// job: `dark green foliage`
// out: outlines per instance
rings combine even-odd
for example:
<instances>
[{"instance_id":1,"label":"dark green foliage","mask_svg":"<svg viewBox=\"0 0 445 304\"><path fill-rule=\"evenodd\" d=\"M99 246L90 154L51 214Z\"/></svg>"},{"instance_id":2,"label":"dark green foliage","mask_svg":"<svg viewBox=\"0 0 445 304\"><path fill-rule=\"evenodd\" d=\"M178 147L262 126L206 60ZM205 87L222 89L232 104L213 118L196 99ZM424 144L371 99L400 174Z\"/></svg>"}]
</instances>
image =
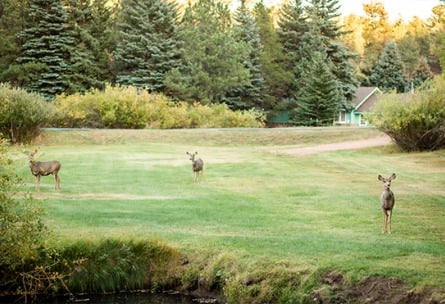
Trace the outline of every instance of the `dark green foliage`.
<instances>
[{"instance_id":1,"label":"dark green foliage","mask_svg":"<svg viewBox=\"0 0 445 304\"><path fill-rule=\"evenodd\" d=\"M243 41L247 43L247 46L250 50L247 57L244 61L244 64L249 73L249 81L246 85L233 88L228 94L225 102L233 109L237 110L241 110L253 108L261 109L263 104L263 98L262 94L265 90L264 85L264 79L261 70L260 56L263 50L263 46L261 42L258 29L255 23L255 19L250 13L247 8L244 0L242 0L241 5L235 13L235 20L237 24L235 27L236 35L239 41Z\"/></svg>"},{"instance_id":2,"label":"dark green foliage","mask_svg":"<svg viewBox=\"0 0 445 304\"><path fill-rule=\"evenodd\" d=\"M301 0L295 0L287 3L283 6L280 12L280 17L278 21L278 33L286 55L286 69L292 70L293 64L299 60L297 53L300 46L302 35L308 31L309 27L306 14Z\"/></svg>"},{"instance_id":3,"label":"dark green foliage","mask_svg":"<svg viewBox=\"0 0 445 304\"><path fill-rule=\"evenodd\" d=\"M423 89L414 94L398 96L394 94L389 95L374 107L370 120L378 129L386 133L405 151L430 151L445 148L445 103L443 97L445 94L445 79L438 77L433 81L427 83Z\"/></svg>"},{"instance_id":4,"label":"dark green foliage","mask_svg":"<svg viewBox=\"0 0 445 304\"><path fill-rule=\"evenodd\" d=\"M218 1L212 0L200 0L193 4L189 3L185 11L181 26L181 34L185 49L184 58L187 66L174 70L167 79L167 93L176 99L191 102L199 101L203 104L223 102L231 90L248 85L250 76L244 63L250 51L248 44L238 40L233 30L230 11L226 5Z\"/></svg>"},{"instance_id":5,"label":"dark green foliage","mask_svg":"<svg viewBox=\"0 0 445 304\"><path fill-rule=\"evenodd\" d=\"M395 42L391 41L386 44L379 58L377 65L373 69L371 74L369 78L372 85L376 86L383 90L388 91L394 90L400 93L407 91L407 85L406 81L404 77L404 65L402 61L399 53L398 48Z\"/></svg>"},{"instance_id":6,"label":"dark green foliage","mask_svg":"<svg viewBox=\"0 0 445 304\"><path fill-rule=\"evenodd\" d=\"M261 92L263 99L262 109L269 111L277 107L277 106L288 94L290 84L293 78L293 74L283 68L285 55L271 16L271 10L265 7L264 3L261 1L255 5L254 11L256 23L259 30L260 39L263 46L263 50L260 56L261 71L264 82L263 92Z\"/></svg>"},{"instance_id":7,"label":"dark green foliage","mask_svg":"<svg viewBox=\"0 0 445 304\"><path fill-rule=\"evenodd\" d=\"M294 80L290 90L290 94L286 102L287 111L292 112L294 123L302 125L324 125L332 123L340 105L352 99L358 85L358 82L354 68L351 63L355 55L344 46L337 42L340 36L344 34L337 22L339 6L338 0L312 0L305 8L300 0L296 0L284 6L279 23L280 29L279 33L288 58L287 65L294 75Z\"/></svg>"},{"instance_id":8,"label":"dark green foliage","mask_svg":"<svg viewBox=\"0 0 445 304\"><path fill-rule=\"evenodd\" d=\"M38 92L50 99L56 95L66 91L69 87L68 76L70 73L70 49L72 49L74 41L68 32L69 28L67 10L60 0L30 0L26 8L25 25L24 30L19 34L20 44L21 45L20 54L16 61L20 64L35 63L45 64L45 68L37 75L24 85L29 90Z\"/></svg>"},{"instance_id":9,"label":"dark green foliage","mask_svg":"<svg viewBox=\"0 0 445 304\"><path fill-rule=\"evenodd\" d=\"M74 47L70 49L70 58L69 62L71 67L70 73L67 76L69 81L70 87L67 93L72 94L78 92L84 92L92 88L97 88L104 89L106 80L111 80L111 75L109 57L111 51L110 47L112 20L112 15L117 6L110 6L106 0L94 0L90 1L76 0L66 0L70 3L67 10L69 18L69 33L74 41Z\"/></svg>"},{"instance_id":10,"label":"dark green foliage","mask_svg":"<svg viewBox=\"0 0 445 304\"><path fill-rule=\"evenodd\" d=\"M165 76L167 72L181 65L182 43L178 36L177 18L178 14L175 7L171 2L155 0L146 0L140 1L126 0L122 2L122 8L119 25L118 23L119 37L118 42L115 52L115 68L117 75L116 83L123 85L129 85L154 91L159 92L163 91Z\"/></svg>"},{"instance_id":11,"label":"dark green foliage","mask_svg":"<svg viewBox=\"0 0 445 304\"><path fill-rule=\"evenodd\" d=\"M295 67L295 74L298 75L296 85L294 98L296 105L293 118L295 123L299 125L316 126L332 124L337 113L338 113L340 104L342 100L341 88L338 82L331 72L332 68L329 64L330 62L321 46L321 42L318 35L314 35L311 31L303 35L301 45L299 50L300 56L300 60Z\"/></svg>"},{"instance_id":12,"label":"dark green foliage","mask_svg":"<svg viewBox=\"0 0 445 304\"><path fill-rule=\"evenodd\" d=\"M12 80L8 76L4 74L14 62L19 53L19 46L16 39L16 35L22 30L23 24L23 8L27 1L5 0L0 1L0 35L1 39L0 48L0 82L4 82Z\"/></svg>"},{"instance_id":13,"label":"dark green foliage","mask_svg":"<svg viewBox=\"0 0 445 304\"><path fill-rule=\"evenodd\" d=\"M34 93L29 93L21 89L15 89L5 84L0 84L0 132L13 143L28 143L34 139L40 132L40 127L44 126L49 120L52 114L52 105L44 100L41 96Z\"/></svg>"}]
</instances>

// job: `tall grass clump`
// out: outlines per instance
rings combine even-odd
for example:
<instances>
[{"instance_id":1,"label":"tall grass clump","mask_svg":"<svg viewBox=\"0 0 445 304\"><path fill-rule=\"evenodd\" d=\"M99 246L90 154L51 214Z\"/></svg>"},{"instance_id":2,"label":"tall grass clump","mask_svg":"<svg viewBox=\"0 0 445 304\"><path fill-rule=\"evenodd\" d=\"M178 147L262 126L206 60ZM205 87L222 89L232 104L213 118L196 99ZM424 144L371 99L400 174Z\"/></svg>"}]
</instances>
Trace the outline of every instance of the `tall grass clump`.
<instances>
[{"instance_id":1,"label":"tall grass clump","mask_svg":"<svg viewBox=\"0 0 445 304\"><path fill-rule=\"evenodd\" d=\"M115 87L107 86L104 91L96 90L83 94L66 95L56 96L56 114L53 122L54 126L74 128L84 127L89 128L127 128L131 129L152 128L172 129L177 128L199 128L260 127L264 126L265 116L259 111L232 111L226 104L202 105L198 103L190 104L183 102L174 102L163 94L149 93L143 90L132 87Z\"/></svg>"},{"instance_id":2,"label":"tall grass clump","mask_svg":"<svg viewBox=\"0 0 445 304\"><path fill-rule=\"evenodd\" d=\"M406 151L431 151L445 148L445 101L443 97L445 94L445 80L441 77L436 77L433 81L429 82L425 87L416 94L404 95L391 94L386 96L374 107L373 112L370 116L370 122L380 130L389 135L395 142L399 146Z\"/></svg>"},{"instance_id":3,"label":"tall grass clump","mask_svg":"<svg viewBox=\"0 0 445 304\"><path fill-rule=\"evenodd\" d=\"M29 143L40 134L40 128L48 123L51 116L53 108L51 102L47 102L42 96L34 93L29 93L22 89L14 88L7 84L0 84L0 132L13 143Z\"/></svg>"},{"instance_id":4,"label":"tall grass clump","mask_svg":"<svg viewBox=\"0 0 445 304\"><path fill-rule=\"evenodd\" d=\"M125 241L113 239L108 239L98 242L78 241L61 249L60 254L64 261L63 265L65 265L61 271L69 274L66 284L69 290L74 293L99 293L125 291L146 289L152 291L156 291L174 287L178 280L178 269L181 265L181 256L175 249L154 241Z\"/></svg>"}]
</instances>

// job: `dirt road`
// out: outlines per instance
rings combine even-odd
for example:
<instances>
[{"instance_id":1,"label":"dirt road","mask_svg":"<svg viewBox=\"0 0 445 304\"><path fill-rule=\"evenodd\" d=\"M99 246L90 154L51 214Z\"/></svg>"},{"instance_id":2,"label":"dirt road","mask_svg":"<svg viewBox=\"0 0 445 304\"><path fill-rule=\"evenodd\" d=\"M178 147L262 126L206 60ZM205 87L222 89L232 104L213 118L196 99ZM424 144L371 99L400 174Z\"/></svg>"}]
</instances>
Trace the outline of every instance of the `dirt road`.
<instances>
[{"instance_id":1,"label":"dirt road","mask_svg":"<svg viewBox=\"0 0 445 304\"><path fill-rule=\"evenodd\" d=\"M297 155L307 155L319 153L324 152L336 151L341 150L352 150L370 147L382 146L390 144L392 142L391 138L385 135L373 138L361 140L341 142L339 143L324 144L313 146L303 147L299 147L288 149L279 151L286 154Z\"/></svg>"}]
</instances>

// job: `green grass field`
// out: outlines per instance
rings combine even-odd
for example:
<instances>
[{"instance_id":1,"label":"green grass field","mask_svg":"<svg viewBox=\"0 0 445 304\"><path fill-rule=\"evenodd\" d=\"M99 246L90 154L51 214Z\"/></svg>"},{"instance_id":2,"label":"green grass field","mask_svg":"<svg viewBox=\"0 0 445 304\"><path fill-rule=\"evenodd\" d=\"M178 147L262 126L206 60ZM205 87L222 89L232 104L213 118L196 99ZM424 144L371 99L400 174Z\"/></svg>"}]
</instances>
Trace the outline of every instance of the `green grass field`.
<instances>
[{"instance_id":1,"label":"green grass field","mask_svg":"<svg viewBox=\"0 0 445 304\"><path fill-rule=\"evenodd\" d=\"M272 268L282 264L311 271L335 269L356 278L373 274L401 278L418 291L428 287L443 289L445 282L445 151L426 153L400 153L394 145L356 150L327 152L302 156L281 153L291 147L369 138L383 135L374 129L342 128L315 129L144 130L123 130L45 131L41 140L30 148L41 147L40 160L58 159L61 163L61 192L55 192L52 177L42 177L41 192L34 197L43 199L48 223L61 243L79 239L100 239L109 237L139 239L153 238L159 239L193 256L228 252L243 264ZM392 186L396 199L393 220L393 235L381 234L382 217L379 200L383 185L377 179L378 173L388 176L394 172L398 175ZM204 176L194 185L187 152L198 151L205 163ZM34 180L29 171L26 157L17 152L17 161L21 175L25 178L27 191L34 191Z\"/></svg>"}]
</instances>

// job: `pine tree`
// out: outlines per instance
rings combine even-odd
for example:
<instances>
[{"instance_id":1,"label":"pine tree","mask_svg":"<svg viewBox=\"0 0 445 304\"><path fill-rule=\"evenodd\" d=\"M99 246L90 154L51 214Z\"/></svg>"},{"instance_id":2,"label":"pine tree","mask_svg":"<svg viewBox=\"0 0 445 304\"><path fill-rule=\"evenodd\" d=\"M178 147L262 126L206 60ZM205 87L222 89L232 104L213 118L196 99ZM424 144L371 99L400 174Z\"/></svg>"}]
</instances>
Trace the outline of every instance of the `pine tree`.
<instances>
[{"instance_id":1,"label":"pine tree","mask_svg":"<svg viewBox=\"0 0 445 304\"><path fill-rule=\"evenodd\" d=\"M238 23L235 29L236 33L236 37L239 41L247 43L249 51L248 55L244 63L245 67L249 72L249 80L247 84L241 87L241 85L231 89L225 102L229 105L229 107L236 110L243 109L257 108L262 109L263 99L262 92L264 92L264 79L261 73L260 55L263 50L263 46L261 42L258 29L256 25L254 17L250 14L245 4L245 0L242 0L240 6L235 13L234 20Z\"/></svg>"},{"instance_id":2,"label":"pine tree","mask_svg":"<svg viewBox=\"0 0 445 304\"><path fill-rule=\"evenodd\" d=\"M399 53L396 43L390 40L385 46L382 52L376 65L372 70L372 72L369 78L372 84L378 87L383 90L388 91L395 90L400 93L401 92L405 92L407 89L407 85L406 81L404 77L404 66Z\"/></svg>"},{"instance_id":3,"label":"pine tree","mask_svg":"<svg viewBox=\"0 0 445 304\"><path fill-rule=\"evenodd\" d=\"M32 91L39 92L47 98L51 99L57 94L65 92L69 87L69 83L67 78L70 68L70 55L69 51L73 46L73 40L69 33L68 17L65 7L60 0L30 0L26 9L25 24L25 28L19 35L21 46L20 54L16 61L23 66L33 63L42 64L45 68L32 78L29 82L25 84L26 88Z\"/></svg>"},{"instance_id":4,"label":"pine tree","mask_svg":"<svg viewBox=\"0 0 445 304\"><path fill-rule=\"evenodd\" d=\"M302 37L309 29L309 26L306 14L301 0L294 0L285 4L280 12L280 17L278 21L278 32L286 57L286 69L292 70L294 63L298 60L297 51L299 49Z\"/></svg>"},{"instance_id":5,"label":"pine tree","mask_svg":"<svg viewBox=\"0 0 445 304\"><path fill-rule=\"evenodd\" d=\"M338 81L332 73L332 67L324 48L320 36L312 31L303 35L301 45L299 51L299 61L295 67L295 71L297 75L296 88L294 95L295 104L292 118L296 124L310 126L328 125L332 123L339 110L342 99L342 91Z\"/></svg>"},{"instance_id":6,"label":"pine tree","mask_svg":"<svg viewBox=\"0 0 445 304\"><path fill-rule=\"evenodd\" d=\"M2 0L0 4L0 37L2 37L2 41L0 44L0 75L2 75L14 62L19 53L19 47L16 40L16 35L20 32L23 27L23 13L22 13L24 4L22 1L10 0ZM10 79L0 77L0 81L6 82Z\"/></svg>"},{"instance_id":7,"label":"pine tree","mask_svg":"<svg viewBox=\"0 0 445 304\"><path fill-rule=\"evenodd\" d=\"M282 100L287 96L291 82L293 78L293 74L283 68L284 56L283 47L279 40L279 37L272 20L270 9L266 8L262 0L254 6L254 11L256 23L259 30L260 39L263 46L263 50L260 56L261 72L265 83L262 94L264 100L261 107L266 110L271 110L276 109Z\"/></svg>"},{"instance_id":8,"label":"pine tree","mask_svg":"<svg viewBox=\"0 0 445 304\"><path fill-rule=\"evenodd\" d=\"M359 84L354 66L352 62L358 55L352 52L344 45L339 42L341 37L347 33L342 28L337 21L340 15L339 10L339 0L311 0L307 10L311 25L319 34L326 49L328 59L332 62L332 73L338 81L341 87L343 97L345 102L352 100Z\"/></svg>"},{"instance_id":9,"label":"pine tree","mask_svg":"<svg viewBox=\"0 0 445 304\"><path fill-rule=\"evenodd\" d=\"M106 80L111 81L111 74L108 57L111 52L110 47L107 43L110 39L111 28L113 24L112 15L115 9L115 7L109 5L106 0L94 0L90 1L78 0L67 0L69 3L68 8L71 34L75 43L75 47L70 50L71 55L70 62L72 67L69 79L71 87L69 93L84 92L92 88L104 89Z\"/></svg>"},{"instance_id":10,"label":"pine tree","mask_svg":"<svg viewBox=\"0 0 445 304\"><path fill-rule=\"evenodd\" d=\"M154 91L161 92L164 90L165 75L169 71L180 66L181 62L182 44L178 37L178 30L176 21L178 14L176 8L173 3L162 0L124 0L122 3L122 12L121 21L118 25L119 35L120 37L115 52L115 66L117 77L116 82L122 85L130 85Z\"/></svg>"},{"instance_id":11,"label":"pine tree","mask_svg":"<svg viewBox=\"0 0 445 304\"><path fill-rule=\"evenodd\" d=\"M426 81L433 78L433 74L431 70L427 60L425 57L421 57L418 61L417 65L412 74L411 81L413 87L419 87Z\"/></svg>"},{"instance_id":12,"label":"pine tree","mask_svg":"<svg viewBox=\"0 0 445 304\"><path fill-rule=\"evenodd\" d=\"M193 4L189 3L185 11L181 24L181 34L185 49L184 59L187 64L182 68L172 71L168 78L168 94L177 99L192 102L198 101L204 104L211 103L219 103L227 99L228 93L235 88L249 84L249 73L243 62L247 57L249 50L247 43L238 41L232 27L232 23L230 11L226 4L213 0L200 0Z\"/></svg>"}]
</instances>

